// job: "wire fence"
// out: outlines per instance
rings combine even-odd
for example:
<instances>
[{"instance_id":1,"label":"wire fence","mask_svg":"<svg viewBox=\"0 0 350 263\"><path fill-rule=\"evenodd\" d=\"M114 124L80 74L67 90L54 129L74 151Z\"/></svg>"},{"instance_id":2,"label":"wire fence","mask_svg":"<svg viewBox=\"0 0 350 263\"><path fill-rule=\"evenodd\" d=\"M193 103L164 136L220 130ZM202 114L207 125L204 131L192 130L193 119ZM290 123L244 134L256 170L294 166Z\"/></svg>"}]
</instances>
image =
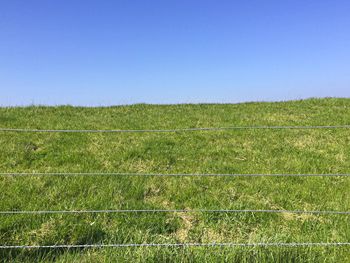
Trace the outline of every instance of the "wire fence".
<instances>
[{"instance_id":1,"label":"wire fence","mask_svg":"<svg viewBox=\"0 0 350 263\"><path fill-rule=\"evenodd\" d=\"M134 247L289 247L346 246L350 246L350 242L299 242L291 243L277 242L272 243L142 243L138 244L134 243L126 244L94 244L30 245L0 245L0 249L49 249L94 248L111 248ZM27 211L23 210L5 211L0 211L0 215L5 215L28 214L32 215L41 214L72 214L95 213L291 213L295 214L336 215L350 215L350 211L313 210L314 211L294 210L251 209L163 209L106 209L104 210L37 210ZM312 125L310 126L242 126L222 127L200 128L157 129L123 130L124 129L112 130L84 129L38 129L16 128L0 128L0 132L38 132L42 133L46 132L51 133L148 133L200 131L242 130L269 129L349 129L350 125ZM108 176L168 176L183 177L187 176L206 177L263 177L267 176L282 177L349 177L350 173L318 174L232 174L186 173L178 173L166 174L162 173L98 172L1 172L0 176L95 176L99 175Z\"/></svg>"}]
</instances>

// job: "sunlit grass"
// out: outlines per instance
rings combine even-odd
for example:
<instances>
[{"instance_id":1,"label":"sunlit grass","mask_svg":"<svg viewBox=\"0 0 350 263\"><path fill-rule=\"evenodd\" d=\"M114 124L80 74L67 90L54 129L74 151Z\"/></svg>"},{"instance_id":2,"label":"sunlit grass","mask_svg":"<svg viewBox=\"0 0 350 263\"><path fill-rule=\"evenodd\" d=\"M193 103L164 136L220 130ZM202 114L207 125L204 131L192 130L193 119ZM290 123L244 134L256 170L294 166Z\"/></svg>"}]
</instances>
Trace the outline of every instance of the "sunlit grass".
<instances>
[{"instance_id":1,"label":"sunlit grass","mask_svg":"<svg viewBox=\"0 0 350 263\"><path fill-rule=\"evenodd\" d=\"M123 172L158 173L350 173L350 131L346 129L330 129L326 130L253 130L205 131L170 133L83 134L43 133L0 133L0 172ZM0 176L0 210L62 210L85 209L269 209L350 211L350 178L330 177L295 178L291 177L236 178L228 177L178 177L78 176L18 177ZM349 215L308 215L280 214L161 213L157 214L11 215L0 215L0 245L28 245L118 243L247 242L346 242L350 241ZM253 103L229 105L140 105L100 108L48 107L0 108L0 126L13 128L64 129L159 129L264 125L333 125L350 124L350 99L315 99L311 100L277 103ZM141 261L157 262L181 261L288 262L349 262L350 249L346 247L322 248L212 248L139 248L68 250L0 250L0 258L6 261L97 261Z\"/></svg>"}]
</instances>

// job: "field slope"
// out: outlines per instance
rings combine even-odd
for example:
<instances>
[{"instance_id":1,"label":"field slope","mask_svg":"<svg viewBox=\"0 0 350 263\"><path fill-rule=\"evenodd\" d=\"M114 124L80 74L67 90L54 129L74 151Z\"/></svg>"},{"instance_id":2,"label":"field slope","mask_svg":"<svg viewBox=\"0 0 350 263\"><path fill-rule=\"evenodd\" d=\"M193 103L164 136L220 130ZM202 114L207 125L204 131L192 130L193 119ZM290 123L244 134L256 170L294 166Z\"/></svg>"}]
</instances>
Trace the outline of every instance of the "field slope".
<instances>
[{"instance_id":1,"label":"field slope","mask_svg":"<svg viewBox=\"0 0 350 263\"><path fill-rule=\"evenodd\" d=\"M293 173L350 173L350 129L311 129L253 130L197 131L169 133L32 133L0 132L0 172L104 172L171 173ZM75 210L98 209L269 209L350 211L350 177L155 177L97 176L30 176L26 177L0 176L0 210ZM94 244L220 242L250 243L259 242L350 242L349 215L314 215L283 213L277 214L255 213L173 213L114 214L78 214L0 215L0 245ZM53 107L34 106L30 107L0 108L0 128L64 129L159 129L270 125L339 125L350 124L350 99L309 99L311 100L271 103L180 105L142 105L88 108L67 106ZM350 247L335 247L217 248L165 248L51 249L0 249L0 261L49 261L70 262L74 260L86 262L111 261L128 262L167 262L172 261L197 262L350 262Z\"/></svg>"}]
</instances>

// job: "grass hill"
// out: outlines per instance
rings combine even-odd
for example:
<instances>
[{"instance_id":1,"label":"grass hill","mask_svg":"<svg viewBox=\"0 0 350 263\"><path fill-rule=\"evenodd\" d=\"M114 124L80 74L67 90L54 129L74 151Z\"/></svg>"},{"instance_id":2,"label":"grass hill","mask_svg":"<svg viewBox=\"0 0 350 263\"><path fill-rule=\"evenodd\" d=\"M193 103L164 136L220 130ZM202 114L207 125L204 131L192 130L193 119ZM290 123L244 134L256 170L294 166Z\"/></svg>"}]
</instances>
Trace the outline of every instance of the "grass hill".
<instances>
[{"instance_id":1,"label":"grass hill","mask_svg":"<svg viewBox=\"0 0 350 263\"><path fill-rule=\"evenodd\" d=\"M350 129L309 129L253 130L202 131L167 133L30 133L0 132L0 172L111 172L166 173L350 173ZM152 177L97 176L32 176L26 177L0 176L0 210L73 210L96 209L269 209L350 211L350 178L336 177ZM0 245L22 245L140 243L235 242L239 243L268 242L350 242L349 215L327 215L247 213L199 213L88 214L0 215ZM350 124L350 99L312 99L301 101L266 103L180 105L142 105L88 108L67 106L51 107L40 106L0 108L0 127L44 129L165 129L199 127L217 127L263 125L333 125ZM0 250L0 261L51 261L70 262L74 260L85 262L112 261L147 262L215 262L219 261L246 262L350 262L349 247L207 248L152 248L64 249Z\"/></svg>"}]
</instances>

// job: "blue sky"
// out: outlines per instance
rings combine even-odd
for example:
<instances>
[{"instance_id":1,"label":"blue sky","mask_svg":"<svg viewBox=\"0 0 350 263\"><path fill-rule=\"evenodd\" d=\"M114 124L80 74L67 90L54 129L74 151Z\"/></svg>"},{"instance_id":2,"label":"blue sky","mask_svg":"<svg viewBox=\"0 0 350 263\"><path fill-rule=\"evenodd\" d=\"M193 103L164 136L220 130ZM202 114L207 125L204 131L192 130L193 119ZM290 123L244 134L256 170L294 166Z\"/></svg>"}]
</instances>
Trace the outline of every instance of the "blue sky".
<instances>
[{"instance_id":1,"label":"blue sky","mask_svg":"<svg viewBox=\"0 0 350 263\"><path fill-rule=\"evenodd\" d=\"M294 99L329 96L350 97L350 1L296 0L272 1L225 1L167 0L97 1L82 0L38 1L1 0L0 8L0 105L48 104L103 105L138 103L169 103L232 102Z\"/></svg>"}]
</instances>

